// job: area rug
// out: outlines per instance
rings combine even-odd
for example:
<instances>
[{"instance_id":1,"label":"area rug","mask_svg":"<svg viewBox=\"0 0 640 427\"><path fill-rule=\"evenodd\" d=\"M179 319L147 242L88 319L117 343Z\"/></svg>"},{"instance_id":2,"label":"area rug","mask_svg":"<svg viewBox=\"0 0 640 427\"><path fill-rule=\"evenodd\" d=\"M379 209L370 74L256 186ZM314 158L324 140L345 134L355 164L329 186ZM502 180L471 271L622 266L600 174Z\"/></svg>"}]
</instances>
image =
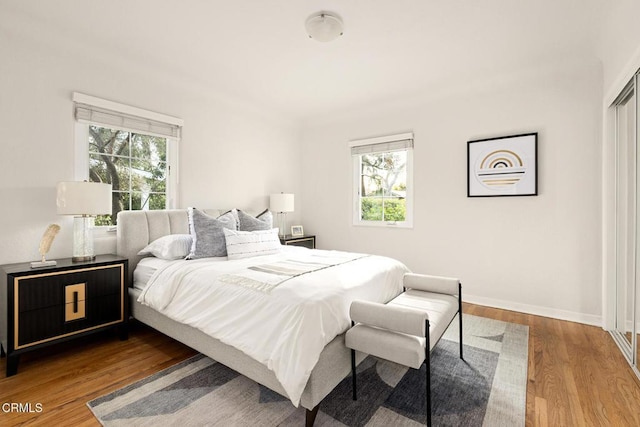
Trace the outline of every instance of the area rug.
<instances>
[{"instance_id":1,"label":"area rug","mask_svg":"<svg viewBox=\"0 0 640 427\"><path fill-rule=\"evenodd\" d=\"M198 355L176 365L107 395L91 401L87 404L102 425L111 427L123 426L304 426L305 410L293 406L289 400L203 355ZM528 327L464 314L463 320L464 361L459 358L458 321L454 321L431 354L433 426L523 426L525 418L528 345ZM418 371L368 356L358 367L358 401L352 401L350 376L346 378L321 402L315 426L413 426L425 424L425 365Z\"/></svg>"}]
</instances>

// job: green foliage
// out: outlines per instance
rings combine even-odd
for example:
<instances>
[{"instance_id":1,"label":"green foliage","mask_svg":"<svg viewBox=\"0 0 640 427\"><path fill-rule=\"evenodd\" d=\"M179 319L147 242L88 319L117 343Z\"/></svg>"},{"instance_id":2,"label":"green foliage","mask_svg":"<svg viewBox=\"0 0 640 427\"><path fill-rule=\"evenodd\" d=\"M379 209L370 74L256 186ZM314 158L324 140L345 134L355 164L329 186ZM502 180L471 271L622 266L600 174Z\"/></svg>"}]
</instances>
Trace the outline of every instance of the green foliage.
<instances>
[{"instance_id":1,"label":"green foliage","mask_svg":"<svg viewBox=\"0 0 640 427\"><path fill-rule=\"evenodd\" d=\"M95 218L95 223L94 221L95 226L110 226L115 224L112 220L111 215L100 215Z\"/></svg>"},{"instance_id":2,"label":"green foliage","mask_svg":"<svg viewBox=\"0 0 640 427\"><path fill-rule=\"evenodd\" d=\"M361 199L361 219L369 221L382 221L382 199L375 198L369 197L365 197Z\"/></svg>"},{"instance_id":3,"label":"green foliage","mask_svg":"<svg viewBox=\"0 0 640 427\"><path fill-rule=\"evenodd\" d=\"M404 221L406 216L406 201L403 199L365 197L361 199L361 216L362 220L373 221Z\"/></svg>"}]
</instances>

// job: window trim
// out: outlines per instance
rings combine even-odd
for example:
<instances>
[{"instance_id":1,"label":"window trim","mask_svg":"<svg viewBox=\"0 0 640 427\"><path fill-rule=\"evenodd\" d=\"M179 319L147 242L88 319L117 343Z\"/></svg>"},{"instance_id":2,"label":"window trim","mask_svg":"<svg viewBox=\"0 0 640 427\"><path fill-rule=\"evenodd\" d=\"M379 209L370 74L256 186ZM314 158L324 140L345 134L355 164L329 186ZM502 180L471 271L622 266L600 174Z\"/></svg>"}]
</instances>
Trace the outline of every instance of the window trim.
<instances>
[{"instance_id":1,"label":"window trim","mask_svg":"<svg viewBox=\"0 0 640 427\"><path fill-rule=\"evenodd\" d=\"M349 141L349 146L352 151L352 224L355 226L362 226L396 228L413 228L413 202L414 192L413 167L414 163L413 142L413 132L371 138ZM372 146L373 150L375 145L379 145L381 149L378 151L373 151L370 153L381 153L395 151L405 151L407 156L406 161L406 182L407 188L406 192L405 205L406 212L405 221L396 222L361 220L361 213L360 190L360 181L361 159L362 153L354 154L354 147ZM384 149L395 142L404 141L410 140L409 146L399 150L394 150Z\"/></svg>"},{"instance_id":2,"label":"window trim","mask_svg":"<svg viewBox=\"0 0 640 427\"><path fill-rule=\"evenodd\" d=\"M166 123L181 128L183 121L177 118L105 100L73 92L74 110L78 104L91 105L99 108L108 109L115 114L120 113L129 116L137 115L142 118ZM89 180L89 146L88 141L90 125L105 127L111 127L107 124L76 119L74 130L74 176L77 181ZM166 209L173 209L177 206L179 177L178 163L178 148L180 137L180 128L176 137L159 135L167 140L167 156ZM117 129L132 131L142 134L152 134L152 132L147 133L143 130L135 130L112 126ZM97 226L96 229L111 230L114 226Z\"/></svg>"},{"instance_id":3,"label":"window trim","mask_svg":"<svg viewBox=\"0 0 640 427\"><path fill-rule=\"evenodd\" d=\"M115 114L137 118L145 119L178 127L179 128L183 127L184 123L182 119L148 110L143 109L107 100L91 96L77 92L73 92L72 99L74 106L81 105L90 109L93 107L98 110L104 110ZM126 130L143 131L142 129L124 129ZM177 137L180 138L178 133Z\"/></svg>"}]
</instances>

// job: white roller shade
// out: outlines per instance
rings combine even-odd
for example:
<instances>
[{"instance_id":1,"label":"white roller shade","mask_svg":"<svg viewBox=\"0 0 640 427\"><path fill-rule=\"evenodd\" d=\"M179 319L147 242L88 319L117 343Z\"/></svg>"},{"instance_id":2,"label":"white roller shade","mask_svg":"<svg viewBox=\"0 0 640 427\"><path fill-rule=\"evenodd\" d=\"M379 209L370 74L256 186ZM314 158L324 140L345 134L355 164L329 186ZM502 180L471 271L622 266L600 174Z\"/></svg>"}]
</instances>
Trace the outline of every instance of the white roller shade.
<instances>
[{"instance_id":1,"label":"white roller shade","mask_svg":"<svg viewBox=\"0 0 640 427\"><path fill-rule=\"evenodd\" d=\"M177 118L101 99L78 93L74 93L74 116L78 122L96 124L101 126L141 133L149 135L179 139L183 120Z\"/></svg>"},{"instance_id":2,"label":"white roller shade","mask_svg":"<svg viewBox=\"0 0 640 427\"><path fill-rule=\"evenodd\" d=\"M372 138L350 141L349 144L352 155L358 155L384 152L401 151L409 149L413 149L414 144L413 139L413 133L404 133L401 134Z\"/></svg>"}]
</instances>

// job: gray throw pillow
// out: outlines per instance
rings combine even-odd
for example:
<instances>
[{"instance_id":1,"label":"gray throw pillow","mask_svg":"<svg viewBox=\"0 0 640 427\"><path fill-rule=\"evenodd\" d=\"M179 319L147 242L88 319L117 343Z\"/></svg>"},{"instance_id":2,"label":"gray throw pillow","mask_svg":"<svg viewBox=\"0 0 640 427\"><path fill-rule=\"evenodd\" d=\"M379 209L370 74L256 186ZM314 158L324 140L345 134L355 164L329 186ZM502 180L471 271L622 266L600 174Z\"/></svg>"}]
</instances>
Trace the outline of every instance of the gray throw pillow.
<instances>
[{"instance_id":1,"label":"gray throw pillow","mask_svg":"<svg viewBox=\"0 0 640 427\"><path fill-rule=\"evenodd\" d=\"M273 216L271 212L267 209L255 217L252 216L240 210L237 211L239 222L239 231L248 231L269 230L273 228Z\"/></svg>"},{"instance_id":2,"label":"gray throw pillow","mask_svg":"<svg viewBox=\"0 0 640 427\"><path fill-rule=\"evenodd\" d=\"M190 233L193 239L191 249L187 259L193 259L209 257L218 257L227 256L225 235L223 229L227 229L236 230L236 221L234 216L230 211L216 218L214 218L195 208L189 208L188 211Z\"/></svg>"}]
</instances>

